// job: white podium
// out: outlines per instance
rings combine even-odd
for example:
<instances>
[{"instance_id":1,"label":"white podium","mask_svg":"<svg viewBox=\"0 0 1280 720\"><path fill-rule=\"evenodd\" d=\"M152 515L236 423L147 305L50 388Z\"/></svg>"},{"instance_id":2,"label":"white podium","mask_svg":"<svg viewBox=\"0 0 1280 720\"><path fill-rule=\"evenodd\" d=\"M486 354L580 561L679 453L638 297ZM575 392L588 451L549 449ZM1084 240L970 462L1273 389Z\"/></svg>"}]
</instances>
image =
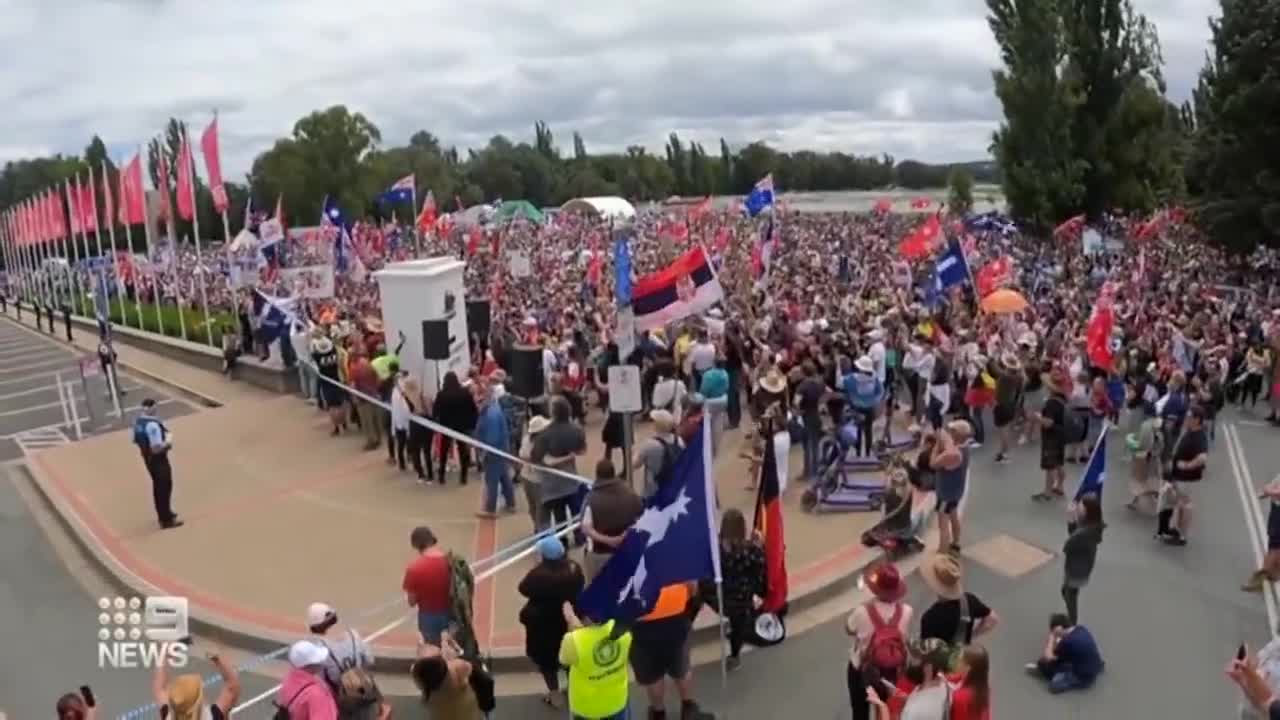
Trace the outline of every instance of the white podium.
<instances>
[{"instance_id":1,"label":"white podium","mask_svg":"<svg viewBox=\"0 0 1280 720\"><path fill-rule=\"evenodd\" d=\"M465 263L451 257L439 257L391 264L373 274L379 285L384 329L387 347L394 349L399 342L400 332L404 335L405 343L400 353L400 368L420 380L425 392L434 394L447 372L453 371L465 382L471 364L466 313L464 277ZM450 329L446 360L425 360L423 321L446 320Z\"/></svg>"}]
</instances>

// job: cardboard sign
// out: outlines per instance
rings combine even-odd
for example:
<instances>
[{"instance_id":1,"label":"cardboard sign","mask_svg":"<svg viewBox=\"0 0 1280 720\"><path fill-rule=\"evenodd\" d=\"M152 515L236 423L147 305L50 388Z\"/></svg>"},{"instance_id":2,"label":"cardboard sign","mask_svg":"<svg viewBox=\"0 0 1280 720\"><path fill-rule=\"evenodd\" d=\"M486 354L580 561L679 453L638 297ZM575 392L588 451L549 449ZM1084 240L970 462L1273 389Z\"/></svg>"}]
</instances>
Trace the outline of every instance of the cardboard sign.
<instances>
[{"instance_id":1,"label":"cardboard sign","mask_svg":"<svg viewBox=\"0 0 1280 720\"><path fill-rule=\"evenodd\" d=\"M632 412L638 412L642 410L640 369L636 366L625 365L608 367L608 381L609 403L611 412L627 413Z\"/></svg>"}]
</instances>

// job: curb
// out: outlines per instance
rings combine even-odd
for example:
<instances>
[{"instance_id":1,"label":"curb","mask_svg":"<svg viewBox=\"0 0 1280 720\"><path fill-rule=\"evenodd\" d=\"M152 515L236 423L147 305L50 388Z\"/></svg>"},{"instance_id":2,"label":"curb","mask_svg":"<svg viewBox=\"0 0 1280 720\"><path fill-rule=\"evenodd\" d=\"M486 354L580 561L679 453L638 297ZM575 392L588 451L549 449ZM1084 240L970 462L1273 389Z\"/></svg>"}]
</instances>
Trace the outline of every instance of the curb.
<instances>
[{"instance_id":1,"label":"curb","mask_svg":"<svg viewBox=\"0 0 1280 720\"><path fill-rule=\"evenodd\" d=\"M182 384L142 368L132 362L116 361L119 366L156 384L171 390L190 401L208 408L219 408L225 404L218 399L208 396ZM47 333L28 326L7 313L1 316L15 326L35 336L50 340L64 346L82 356L88 356L94 354L74 342L68 342L63 334ZM73 323L80 318L73 316Z\"/></svg>"}]
</instances>

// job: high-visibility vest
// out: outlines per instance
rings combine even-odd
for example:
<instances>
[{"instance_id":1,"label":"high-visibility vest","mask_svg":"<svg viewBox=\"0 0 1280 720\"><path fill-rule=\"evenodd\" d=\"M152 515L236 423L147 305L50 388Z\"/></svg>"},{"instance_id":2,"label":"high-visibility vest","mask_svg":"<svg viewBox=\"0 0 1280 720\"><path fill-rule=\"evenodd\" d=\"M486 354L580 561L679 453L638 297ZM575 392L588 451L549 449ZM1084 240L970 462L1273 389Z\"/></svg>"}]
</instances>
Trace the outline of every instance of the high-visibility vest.
<instances>
[{"instance_id":1,"label":"high-visibility vest","mask_svg":"<svg viewBox=\"0 0 1280 720\"><path fill-rule=\"evenodd\" d=\"M388 354L375 358L370 363L380 381L384 381L390 378L392 374L391 365L394 363L398 364L399 361L396 355L388 353Z\"/></svg>"},{"instance_id":2,"label":"high-visibility vest","mask_svg":"<svg viewBox=\"0 0 1280 720\"><path fill-rule=\"evenodd\" d=\"M659 620L675 616L686 611L691 594L690 585L686 583L678 583L663 587L653 609L647 615L640 617L641 621Z\"/></svg>"},{"instance_id":3,"label":"high-visibility vest","mask_svg":"<svg viewBox=\"0 0 1280 720\"><path fill-rule=\"evenodd\" d=\"M614 625L613 620L601 625L579 628L570 633L578 661L569 668L568 700L571 713L575 716L594 719L611 717L627 707L628 679L627 667L632 638L629 631L618 638L610 638Z\"/></svg>"}]
</instances>

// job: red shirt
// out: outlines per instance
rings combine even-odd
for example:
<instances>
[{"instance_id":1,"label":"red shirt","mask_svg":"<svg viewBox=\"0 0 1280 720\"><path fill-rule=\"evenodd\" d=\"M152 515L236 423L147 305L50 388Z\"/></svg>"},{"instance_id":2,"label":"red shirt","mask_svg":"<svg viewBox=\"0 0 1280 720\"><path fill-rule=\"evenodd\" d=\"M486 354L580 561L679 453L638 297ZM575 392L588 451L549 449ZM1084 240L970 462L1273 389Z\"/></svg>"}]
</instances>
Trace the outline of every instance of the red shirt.
<instances>
[{"instance_id":1,"label":"red shirt","mask_svg":"<svg viewBox=\"0 0 1280 720\"><path fill-rule=\"evenodd\" d=\"M360 357L352 361L348 371L349 379L356 390L374 397L378 396L379 383L377 375L367 358Z\"/></svg>"},{"instance_id":2,"label":"red shirt","mask_svg":"<svg viewBox=\"0 0 1280 720\"><path fill-rule=\"evenodd\" d=\"M990 720L990 701L988 701L988 707L979 713L974 707L975 699L974 690L969 687L961 686L953 692L951 712L950 716L951 720Z\"/></svg>"},{"instance_id":3,"label":"red shirt","mask_svg":"<svg viewBox=\"0 0 1280 720\"><path fill-rule=\"evenodd\" d=\"M414 597L418 610L435 613L447 613L450 609L450 571L447 557L441 552L428 552L411 561L405 571L402 589Z\"/></svg>"}]
</instances>

